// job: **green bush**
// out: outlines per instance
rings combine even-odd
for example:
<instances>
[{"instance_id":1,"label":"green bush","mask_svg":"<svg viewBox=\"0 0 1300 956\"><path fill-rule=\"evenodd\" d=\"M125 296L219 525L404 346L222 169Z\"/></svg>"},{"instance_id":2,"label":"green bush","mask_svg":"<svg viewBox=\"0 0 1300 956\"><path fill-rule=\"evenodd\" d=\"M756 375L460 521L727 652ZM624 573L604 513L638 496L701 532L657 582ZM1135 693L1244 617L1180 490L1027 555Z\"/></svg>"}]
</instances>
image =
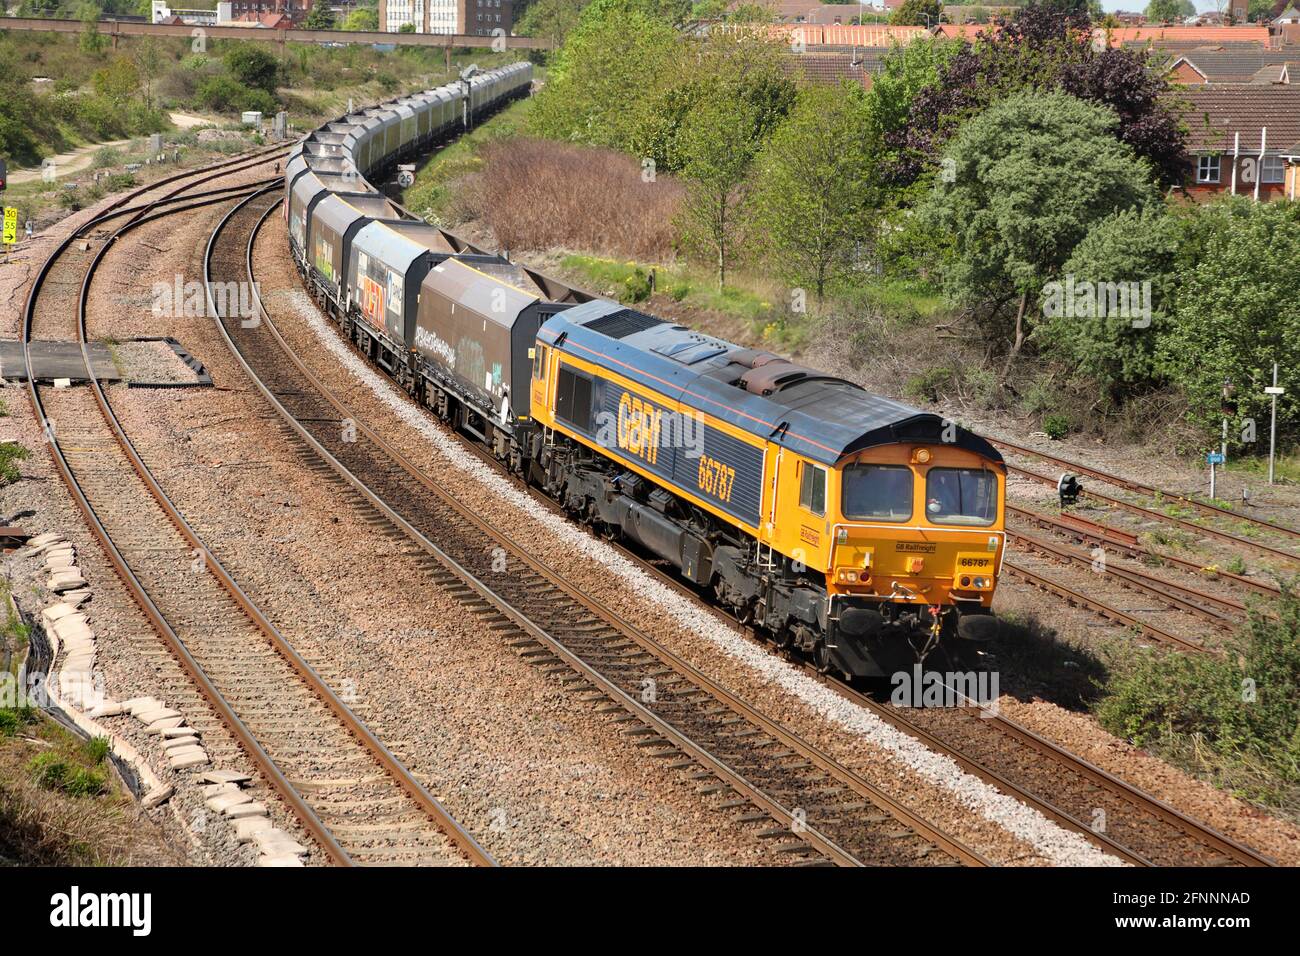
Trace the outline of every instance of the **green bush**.
<instances>
[{"instance_id":1,"label":"green bush","mask_svg":"<svg viewBox=\"0 0 1300 956\"><path fill-rule=\"evenodd\" d=\"M106 776L100 771L83 767L78 767L65 774L61 789L70 796L75 797L97 796L106 792L107 788Z\"/></svg>"},{"instance_id":2,"label":"green bush","mask_svg":"<svg viewBox=\"0 0 1300 956\"><path fill-rule=\"evenodd\" d=\"M911 377L904 385L904 394L913 400L935 402L939 401L941 392L951 386L955 377L954 369L942 366L929 369L921 374Z\"/></svg>"},{"instance_id":3,"label":"green bush","mask_svg":"<svg viewBox=\"0 0 1300 956\"><path fill-rule=\"evenodd\" d=\"M624 289L620 293L620 301L627 303L639 303L649 298L651 294L651 289L649 277L645 270L638 267L623 280Z\"/></svg>"},{"instance_id":4,"label":"green bush","mask_svg":"<svg viewBox=\"0 0 1300 956\"><path fill-rule=\"evenodd\" d=\"M1060 440L1066 437L1073 429L1073 423L1068 416L1058 413L1053 413L1044 416L1042 420L1042 428L1045 434L1052 440Z\"/></svg>"},{"instance_id":5,"label":"green bush","mask_svg":"<svg viewBox=\"0 0 1300 956\"><path fill-rule=\"evenodd\" d=\"M1251 610L1246 627L1228 643L1225 654L1178 654L1147 648L1126 652L1113 667L1096 715L1104 728L1139 745L1178 753L1193 742L1216 757L1219 772L1229 775L1248 770L1248 782L1240 784L1251 797L1270 801L1286 789L1300 784L1300 600L1287 585L1269 617L1257 608ZM1255 772L1259 767L1266 771L1264 777Z\"/></svg>"},{"instance_id":6,"label":"green bush","mask_svg":"<svg viewBox=\"0 0 1300 956\"><path fill-rule=\"evenodd\" d=\"M279 78L279 65L275 56L262 47L254 44L238 45L224 56L224 62L227 69L236 82L248 88L260 90L268 94L274 94Z\"/></svg>"},{"instance_id":7,"label":"green bush","mask_svg":"<svg viewBox=\"0 0 1300 956\"><path fill-rule=\"evenodd\" d=\"M0 708L0 735L9 736L15 733L23 727L36 721L36 714L31 706L22 706L17 708Z\"/></svg>"},{"instance_id":8,"label":"green bush","mask_svg":"<svg viewBox=\"0 0 1300 956\"><path fill-rule=\"evenodd\" d=\"M247 87L231 77L223 74L218 74L206 78L199 83L195 96L196 101L201 107L220 112L238 112L246 110L258 110L264 113L274 113L279 108L275 98L265 90Z\"/></svg>"},{"instance_id":9,"label":"green bush","mask_svg":"<svg viewBox=\"0 0 1300 956\"><path fill-rule=\"evenodd\" d=\"M34 783L46 789L61 789L68 771L67 763L56 753L52 751L47 751L33 757L28 764L28 770Z\"/></svg>"},{"instance_id":10,"label":"green bush","mask_svg":"<svg viewBox=\"0 0 1300 956\"><path fill-rule=\"evenodd\" d=\"M22 476L17 462L26 461L30 455L29 449L17 442L6 441L0 443L0 486L17 481Z\"/></svg>"},{"instance_id":11,"label":"green bush","mask_svg":"<svg viewBox=\"0 0 1300 956\"><path fill-rule=\"evenodd\" d=\"M107 756L110 750L110 743L107 737L97 736L88 741L85 746L86 755L93 762L97 764L103 761Z\"/></svg>"}]
</instances>

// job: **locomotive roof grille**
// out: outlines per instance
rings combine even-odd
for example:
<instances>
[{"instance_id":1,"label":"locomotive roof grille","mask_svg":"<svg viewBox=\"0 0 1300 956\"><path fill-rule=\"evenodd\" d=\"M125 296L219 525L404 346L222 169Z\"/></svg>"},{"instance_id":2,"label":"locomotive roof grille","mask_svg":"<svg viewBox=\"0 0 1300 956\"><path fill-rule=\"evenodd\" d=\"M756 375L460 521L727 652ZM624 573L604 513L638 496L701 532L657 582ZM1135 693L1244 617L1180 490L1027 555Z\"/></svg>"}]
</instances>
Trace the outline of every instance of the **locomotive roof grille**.
<instances>
[{"instance_id":1,"label":"locomotive roof grille","mask_svg":"<svg viewBox=\"0 0 1300 956\"><path fill-rule=\"evenodd\" d=\"M587 328L612 338L621 339L633 334L662 325L669 324L665 321L634 310L624 309L598 318L586 324Z\"/></svg>"}]
</instances>

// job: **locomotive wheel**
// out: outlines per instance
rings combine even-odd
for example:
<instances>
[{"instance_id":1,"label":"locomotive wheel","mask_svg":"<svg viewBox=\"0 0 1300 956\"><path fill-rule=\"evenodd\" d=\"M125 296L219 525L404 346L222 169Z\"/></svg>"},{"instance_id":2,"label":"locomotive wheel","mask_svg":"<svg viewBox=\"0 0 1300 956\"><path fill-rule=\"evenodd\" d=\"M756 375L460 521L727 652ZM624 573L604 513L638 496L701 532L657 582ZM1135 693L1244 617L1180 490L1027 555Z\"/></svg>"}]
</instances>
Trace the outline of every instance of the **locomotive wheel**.
<instances>
[{"instance_id":1,"label":"locomotive wheel","mask_svg":"<svg viewBox=\"0 0 1300 956\"><path fill-rule=\"evenodd\" d=\"M818 672L822 674L828 674L832 668L832 662L830 652L824 641L819 641L814 652L814 663Z\"/></svg>"}]
</instances>

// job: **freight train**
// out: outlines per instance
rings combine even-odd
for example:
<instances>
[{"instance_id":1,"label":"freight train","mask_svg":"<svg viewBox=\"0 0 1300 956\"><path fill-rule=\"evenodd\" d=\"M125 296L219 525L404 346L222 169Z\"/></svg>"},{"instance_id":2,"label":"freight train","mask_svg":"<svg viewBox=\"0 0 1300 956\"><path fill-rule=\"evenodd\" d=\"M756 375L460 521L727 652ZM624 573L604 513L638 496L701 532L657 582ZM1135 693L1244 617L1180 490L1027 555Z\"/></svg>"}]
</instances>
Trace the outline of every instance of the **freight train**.
<instances>
[{"instance_id":1,"label":"freight train","mask_svg":"<svg viewBox=\"0 0 1300 956\"><path fill-rule=\"evenodd\" d=\"M603 535L619 537L662 561L776 644L806 653L822 670L850 677L883 677L941 647L962 646L985 635L1004 550L1005 465L990 442L958 425L767 352L738 346L567 286L419 220L373 186L401 160L443 142L531 88L531 65L520 63L342 117L305 137L286 164L284 204L292 253L307 289L353 344L426 409L488 449L509 470L550 495L575 517Z\"/></svg>"}]
</instances>

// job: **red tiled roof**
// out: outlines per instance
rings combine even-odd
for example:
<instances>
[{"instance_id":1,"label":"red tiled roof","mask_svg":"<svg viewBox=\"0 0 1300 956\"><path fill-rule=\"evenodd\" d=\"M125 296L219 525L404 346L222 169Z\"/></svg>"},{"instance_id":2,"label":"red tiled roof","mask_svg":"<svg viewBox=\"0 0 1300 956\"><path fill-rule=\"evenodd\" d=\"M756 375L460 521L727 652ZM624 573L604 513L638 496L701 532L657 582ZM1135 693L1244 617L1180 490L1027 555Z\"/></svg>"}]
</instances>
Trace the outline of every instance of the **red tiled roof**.
<instances>
[{"instance_id":1,"label":"red tiled roof","mask_svg":"<svg viewBox=\"0 0 1300 956\"><path fill-rule=\"evenodd\" d=\"M782 58L782 66L788 75L800 76L807 81L821 85L837 85L846 79L866 87L870 85L872 75L879 70L881 60L887 50L877 49L852 53L817 53L788 54Z\"/></svg>"},{"instance_id":2,"label":"red tiled roof","mask_svg":"<svg viewBox=\"0 0 1300 956\"><path fill-rule=\"evenodd\" d=\"M1203 44L1242 42L1256 43L1262 47L1268 45L1270 33L1267 26L1244 26L1220 27L1201 26L1121 27L1109 30L1098 28L1094 30L1094 37L1098 43L1109 41L1109 46L1118 46L1130 42L1151 42L1159 45L1162 41L1183 42L1191 41Z\"/></svg>"},{"instance_id":3,"label":"red tiled roof","mask_svg":"<svg viewBox=\"0 0 1300 956\"><path fill-rule=\"evenodd\" d=\"M1300 146L1300 85L1240 84L1206 84L1181 89L1178 93L1182 118L1188 129L1188 152L1232 152L1238 132L1240 136L1240 149L1244 152L1259 152L1263 130L1267 130L1265 147L1268 152L1290 153Z\"/></svg>"}]
</instances>

